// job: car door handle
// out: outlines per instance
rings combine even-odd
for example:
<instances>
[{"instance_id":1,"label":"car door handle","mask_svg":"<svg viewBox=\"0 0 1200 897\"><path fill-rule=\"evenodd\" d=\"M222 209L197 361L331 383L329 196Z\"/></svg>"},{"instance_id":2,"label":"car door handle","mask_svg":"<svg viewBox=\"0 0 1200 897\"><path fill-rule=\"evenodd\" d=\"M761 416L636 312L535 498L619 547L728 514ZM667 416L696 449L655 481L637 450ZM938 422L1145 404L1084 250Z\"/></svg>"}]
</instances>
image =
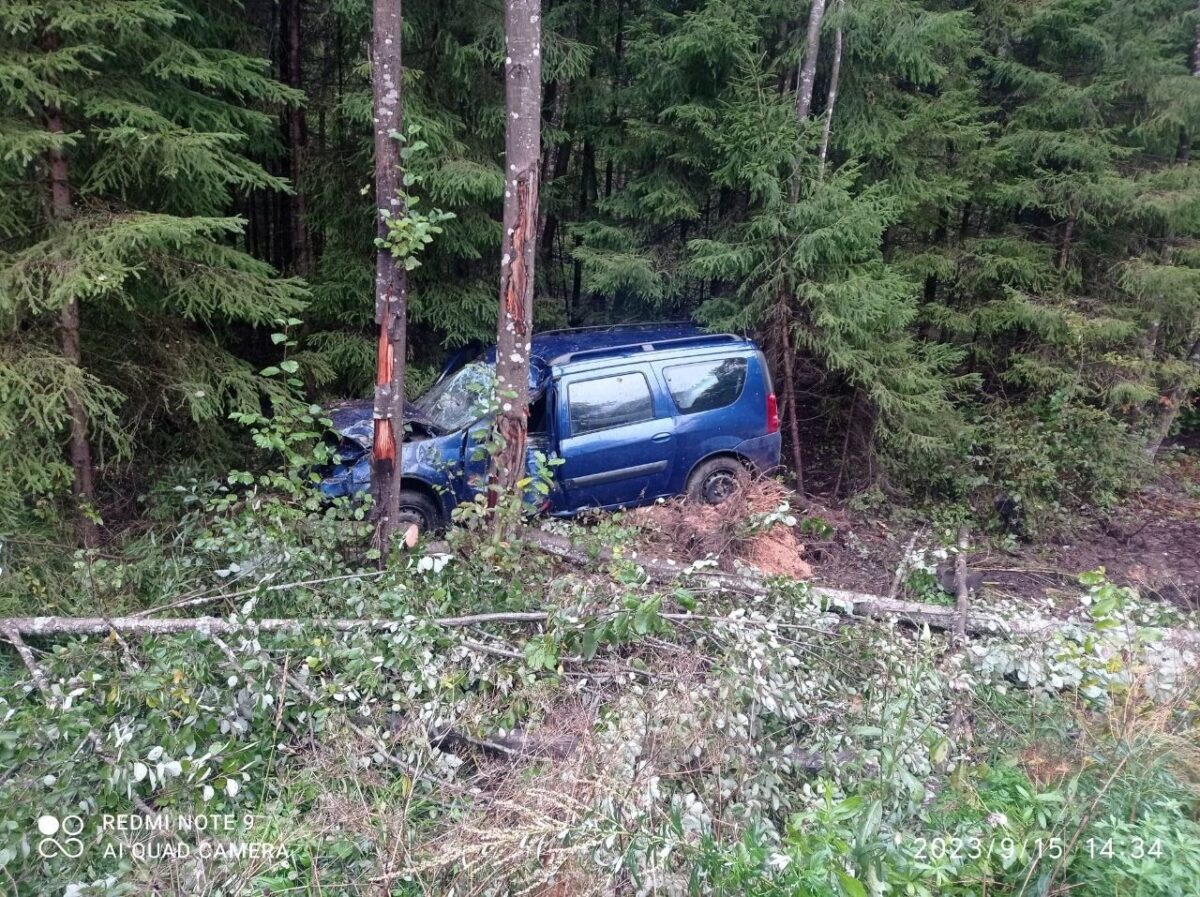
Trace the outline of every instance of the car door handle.
<instances>
[{"instance_id":1,"label":"car door handle","mask_svg":"<svg viewBox=\"0 0 1200 897\"><path fill-rule=\"evenodd\" d=\"M673 435L668 432L655 434L650 440L655 443L661 443L669 441Z\"/></svg>"}]
</instances>

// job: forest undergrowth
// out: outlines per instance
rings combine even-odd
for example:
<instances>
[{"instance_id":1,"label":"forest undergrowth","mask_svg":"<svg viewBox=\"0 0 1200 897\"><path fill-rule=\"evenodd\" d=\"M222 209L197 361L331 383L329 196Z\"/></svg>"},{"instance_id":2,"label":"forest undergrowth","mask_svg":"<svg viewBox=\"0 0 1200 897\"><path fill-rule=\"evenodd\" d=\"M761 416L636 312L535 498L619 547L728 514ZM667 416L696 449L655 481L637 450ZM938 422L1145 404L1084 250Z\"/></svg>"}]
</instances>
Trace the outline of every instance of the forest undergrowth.
<instances>
[{"instance_id":1,"label":"forest undergrowth","mask_svg":"<svg viewBox=\"0 0 1200 897\"><path fill-rule=\"evenodd\" d=\"M1033 640L1002 632L962 643L929 628L852 616L804 582L776 576L757 597L713 590L702 575L652 582L631 548L642 536L636 514L579 524L522 522L517 507L497 535L482 505L464 507L446 540L398 554L382 573L371 556L364 507L322 505L305 486L312 435L282 436L277 423L261 422L260 443L283 451L277 470L163 491L154 500L189 509L173 527L130 534L119 561L94 551L22 566L5 577L5 613L213 616L234 627L155 636L27 638L32 664L6 650L0 692L0 889L16 894L359 894L1098 895L1193 894L1200 879L1200 767L1195 617L1090 574L1056 607L976 599L997 614L1059 620L1055 634ZM558 530L597 559L585 566L552 559L524 536L529 525ZM759 528L803 528L805 518L783 513L750 514L731 534L745 540ZM741 564L701 558L678 564L699 574L722 563L737 575ZM308 621L288 632L259 625L272 617Z\"/></svg>"}]
</instances>

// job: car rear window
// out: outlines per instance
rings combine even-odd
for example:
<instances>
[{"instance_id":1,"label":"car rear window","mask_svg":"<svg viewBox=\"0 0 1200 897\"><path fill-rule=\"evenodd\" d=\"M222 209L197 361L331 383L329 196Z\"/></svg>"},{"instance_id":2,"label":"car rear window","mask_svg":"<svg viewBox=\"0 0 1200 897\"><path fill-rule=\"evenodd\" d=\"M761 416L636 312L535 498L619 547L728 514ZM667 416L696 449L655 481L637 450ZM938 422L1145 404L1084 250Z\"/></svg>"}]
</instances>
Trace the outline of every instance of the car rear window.
<instances>
[{"instance_id":1,"label":"car rear window","mask_svg":"<svg viewBox=\"0 0 1200 897\"><path fill-rule=\"evenodd\" d=\"M721 408L733 404L741 395L747 377L747 362L745 358L728 358L664 368L664 374L669 390L676 405L682 414L698 413Z\"/></svg>"},{"instance_id":2,"label":"car rear window","mask_svg":"<svg viewBox=\"0 0 1200 897\"><path fill-rule=\"evenodd\" d=\"M643 373L632 372L593 380L570 383L568 387L569 416L572 436L653 419L654 415L649 385Z\"/></svg>"}]
</instances>

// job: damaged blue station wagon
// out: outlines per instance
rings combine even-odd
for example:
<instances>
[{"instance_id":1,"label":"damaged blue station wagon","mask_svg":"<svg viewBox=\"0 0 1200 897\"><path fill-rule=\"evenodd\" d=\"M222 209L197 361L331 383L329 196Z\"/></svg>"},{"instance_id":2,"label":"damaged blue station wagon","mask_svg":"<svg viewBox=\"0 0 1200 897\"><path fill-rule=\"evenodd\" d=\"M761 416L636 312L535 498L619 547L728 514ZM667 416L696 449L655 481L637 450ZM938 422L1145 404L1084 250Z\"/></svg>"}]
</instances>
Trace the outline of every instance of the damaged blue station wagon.
<instances>
[{"instance_id":1,"label":"damaged blue station wagon","mask_svg":"<svg viewBox=\"0 0 1200 897\"><path fill-rule=\"evenodd\" d=\"M712 504L724 499L747 470L764 472L778 466L781 444L777 406L764 356L752 341L732 334L706 334L689 325L664 324L550 331L533 335L531 349L529 437L529 464L539 451L558 462L552 466L553 485L542 510L566 517L585 509L617 509L683 493ZM469 359L454 358L432 387L405 410L410 432L402 451L402 516L427 531L445 527L456 504L471 500L484 484L487 464L473 448L490 431L491 421L485 412L493 381L495 348ZM320 485L329 498L355 494L370 487L371 401L346 402L329 410L333 425L342 438L337 452L341 460Z\"/></svg>"}]
</instances>

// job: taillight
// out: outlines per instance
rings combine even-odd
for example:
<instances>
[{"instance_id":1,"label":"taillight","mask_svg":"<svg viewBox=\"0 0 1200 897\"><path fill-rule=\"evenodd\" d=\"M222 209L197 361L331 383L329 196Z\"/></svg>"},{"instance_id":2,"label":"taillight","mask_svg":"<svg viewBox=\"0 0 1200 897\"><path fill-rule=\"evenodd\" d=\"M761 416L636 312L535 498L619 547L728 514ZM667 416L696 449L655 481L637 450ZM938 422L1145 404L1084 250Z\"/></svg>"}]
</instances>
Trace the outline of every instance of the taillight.
<instances>
[{"instance_id":1,"label":"taillight","mask_svg":"<svg viewBox=\"0 0 1200 897\"><path fill-rule=\"evenodd\" d=\"M774 393L767 395L766 408L767 432L771 434L778 432L780 428L777 399Z\"/></svg>"}]
</instances>

